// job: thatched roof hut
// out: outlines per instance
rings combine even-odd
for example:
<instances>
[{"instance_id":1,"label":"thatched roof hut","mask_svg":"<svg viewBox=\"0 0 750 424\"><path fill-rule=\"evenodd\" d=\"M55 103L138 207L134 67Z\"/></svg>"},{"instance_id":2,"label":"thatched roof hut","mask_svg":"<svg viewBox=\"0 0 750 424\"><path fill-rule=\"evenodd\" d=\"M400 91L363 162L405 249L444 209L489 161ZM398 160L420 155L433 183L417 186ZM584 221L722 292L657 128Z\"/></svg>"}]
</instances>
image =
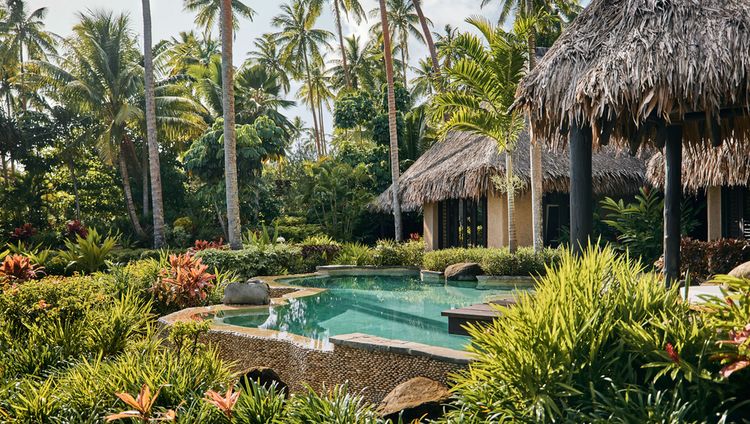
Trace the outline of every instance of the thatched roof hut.
<instances>
[{"instance_id":1,"label":"thatched roof hut","mask_svg":"<svg viewBox=\"0 0 750 424\"><path fill-rule=\"evenodd\" d=\"M746 187L750 185L750 146L746 143L740 143L730 140L715 148L701 145L686 146L682 162L682 181L684 192L693 193L712 187ZM647 177L650 184L658 188L662 188L664 184L664 159L662 153L656 153L647 163Z\"/></svg>"},{"instance_id":2,"label":"thatched roof hut","mask_svg":"<svg viewBox=\"0 0 750 424\"><path fill-rule=\"evenodd\" d=\"M465 132L452 132L426 152L400 177L401 207L403 211L416 211L424 204L455 198L477 199L490 193L499 193L492 180L495 176L505 177L505 158L495 142L489 138ZM645 182L645 163L641 159L617 152L615 148L606 148L594 153L592 160L594 191L601 194L622 194L635 193ZM547 151L543 156L544 185L544 192L568 192L569 180L569 158L566 152ZM517 142L514 156L514 175L528 186L530 179L529 142L528 133L524 131ZM381 212L391 212L390 188L377 198L372 208Z\"/></svg>"},{"instance_id":3,"label":"thatched roof hut","mask_svg":"<svg viewBox=\"0 0 750 424\"><path fill-rule=\"evenodd\" d=\"M710 139L716 144L732 138L743 140L750 136L750 119L748 115L750 84L750 6L747 0L593 0L589 6L575 19L519 86L515 107L529 111L535 136L557 146L566 144L570 123L589 124L593 131L594 143L606 144L610 139L634 150L644 141L654 141L660 148L665 137L663 125L684 120L683 140L691 144Z\"/></svg>"}]
</instances>

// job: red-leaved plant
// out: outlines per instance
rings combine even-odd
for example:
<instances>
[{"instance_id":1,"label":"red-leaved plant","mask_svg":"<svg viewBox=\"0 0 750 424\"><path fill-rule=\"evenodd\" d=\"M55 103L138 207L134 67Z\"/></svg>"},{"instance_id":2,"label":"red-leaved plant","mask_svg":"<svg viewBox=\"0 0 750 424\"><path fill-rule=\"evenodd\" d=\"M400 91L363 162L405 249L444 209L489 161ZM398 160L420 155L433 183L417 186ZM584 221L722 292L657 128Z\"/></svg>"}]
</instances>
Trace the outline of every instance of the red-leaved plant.
<instances>
[{"instance_id":1,"label":"red-leaved plant","mask_svg":"<svg viewBox=\"0 0 750 424\"><path fill-rule=\"evenodd\" d=\"M15 228L13 232L11 233L10 238L15 241L26 241L37 233L36 227L35 229L31 223L27 223L19 227Z\"/></svg>"},{"instance_id":2,"label":"red-leaved plant","mask_svg":"<svg viewBox=\"0 0 750 424\"><path fill-rule=\"evenodd\" d=\"M225 415L227 419L231 421L233 416L234 408L239 398L240 392L233 392L233 387L229 387L225 395L224 395L212 390L207 391L205 401L214 406L218 409Z\"/></svg>"},{"instance_id":3,"label":"red-leaved plant","mask_svg":"<svg viewBox=\"0 0 750 424\"><path fill-rule=\"evenodd\" d=\"M169 255L169 266L160 271L160 275L152 289L155 296L166 305L184 308L202 305L213 288L216 275L207 272L208 266L203 264L200 258L195 258L191 252L186 254L174 255Z\"/></svg>"},{"instance_id":4,"label":"red-leaved plant","mask_svg":"<svg viewBox=\"0 0 750 424\"><path fill-rule=\"evenodd\" d=\"M193 251L200 251L210 249L225 249L226 247L224 244L223 238L219 238L219 239L215 241L197 240L194 242Z\"/></svg>"},{"instance_id":5,"label":"red-leaved plant","mask_svg":"<svg viewBox=\"0 0 750 424\"><path fill-rule=\"evenodd\" d=\"M12 284L22 283L40 277L43 273L43 268L36 265L27 257L22 255L15 254L6 256L2 263L0 266L0 281Z\"/></svg>"},{"instance_id":6,"label":"red-leaved plant","mask_svg":"<svg viewBox=\"0 0 750 424\"><path fill-rule=\"evenodd\" d=\"M117 397L133 409L114 414L109 415L104 419L109 422L126 419L139 421L143 423L162 422L174 422L176 418L176 413L172 410L168 410L162 413L153 411L154 405L159 394L159 390L152 396L151 392L148 386L144 384L136 398L128 393L114 393Z\"/></svg>"},{"instance_id":7,"label":"red-leaved plant","mask_svg":"<svg viewBox=\"0 0 750 424\"><path fill-rule=\"evenodd\" d=\"M66 223L65 229L63 234L66 239L76 240L78 236L85 239L88 234L88 229L84 226L82 222L78 220L71 220Z\"/></svg>"}]
</instances>

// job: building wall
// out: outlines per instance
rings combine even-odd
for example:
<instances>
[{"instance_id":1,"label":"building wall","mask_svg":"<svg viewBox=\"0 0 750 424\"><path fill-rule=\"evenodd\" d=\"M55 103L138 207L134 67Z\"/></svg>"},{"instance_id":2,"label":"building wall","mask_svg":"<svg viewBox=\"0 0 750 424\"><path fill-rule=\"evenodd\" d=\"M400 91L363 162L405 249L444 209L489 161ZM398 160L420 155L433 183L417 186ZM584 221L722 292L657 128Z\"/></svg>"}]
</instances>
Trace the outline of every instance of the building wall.
<instances>
[{"instance_id":1,"label":"building wall","mask_svg":"<svg viewBox=\"0 0 750 424\"><path fill-rule=\"evenodd\" d=\"M499 195L492 195L488 197L488 247L493 247L495 248L508 246L509 240L508 228L507 197L504 193ZM524 192L516 195L515 202L515 211L516 237L518 246L533 246L532 212L531 197L530 192Z\"/></svg>"},{"instance_id":2,"label":"building wall","mask_svg":"<svg viewBox=\"0 0 750 424\"><path fill-rule=\"evenodd\" d=\"M439 236L438 230L439 226L438 213L438 207L437 203L428 203L423 205L423 236L425 244L425 250L427 251L438 250L439 242L438 238Z\"/></svg>"}]
</instances>

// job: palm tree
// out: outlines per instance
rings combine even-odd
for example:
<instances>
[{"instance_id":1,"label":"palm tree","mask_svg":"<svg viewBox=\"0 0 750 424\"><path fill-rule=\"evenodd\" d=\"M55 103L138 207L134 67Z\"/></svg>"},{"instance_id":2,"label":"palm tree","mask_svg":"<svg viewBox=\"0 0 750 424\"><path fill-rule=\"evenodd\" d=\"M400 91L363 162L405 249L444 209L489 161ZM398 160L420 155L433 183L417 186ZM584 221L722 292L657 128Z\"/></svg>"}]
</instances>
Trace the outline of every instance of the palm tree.
<instances>
[{"instance_id":1,"label":"palm tree","mask_svg":"<svg viewBox=\"0 0 750 424\"><path fill-rule=\"evenodd\" d=\"M351 87L355 90L361 89L372 92L378 90L381 85L377 80L376 75L379 69L378 59L370 53L376 50L366 47L362 47L360 43L360 37L356 35L345 38L345 53L349 67L349 73L351 80ZM337 90L346 87L345 82L342 77L343 73L343 64L341 60L333 59L331 61L332 87ZM378 57L382 56L382 51L377 50Z\"/></svg>"},{"instance_id":2,"label":"palm tree","mask_svg":"<svg viewBox=\"0 0 750 424\"><path fill-rule=\"evenodd\" d=\"M508 109L513 101L517 85L523 75L525 66L525 43L523 37L495 27L487 20L478 17L466 20L482 34L484 41L475 35L467 33L459 35L454 43L463 56L451 67L445 68L448 78L449 89L437 94L433 100L435 118L441 120L445 116L449 117L440 130L444 133L451 130L461 130L483 135L496 141L499 147L505 151L506 169L505 189L508 201L509 249L515 252L516 246L515 215L513 166L512 153L514 145L524 125L524 118L517 112L508 113Z\"/></svg>"},{"instance_id":3,"label":"palm tree","mask_svg":"<svg viewBox=\"0 0 750 424\"><path fill-rule=\"evenodd\" d=\"M152 206L154 247L159 248L165 245L164 216L159 151L156 129L155 92L151 24L150 0L142 0L144 31L144 65L146 137L148 148L148 168L150 177ZM144 206L148 204L148 198L144 197ZM144 186L144 196L148 193Z\"/></svg>"},{"instance_id":4,"label":"palm tree","mask_svg":"<svg viewBox=\"0 0 750 424\"><path fill-rule=\"evenodd\" d=\"M59 64L39 62L42 72L42 83L54 89L59 100L78 112L94 117L97 146L100 155L109 163L118 162L128 214L134 230L139 237L145 236L137 215L130 186L130 178L127 161L128 148L132 141L128 125L142 117L136 95L142 87L142 69L139 65L140 55L133 35L130 30L127 16L98 11L79 15L80 21L74 28L74 36L68 42L69 54L59 59Z\"/></svg>"},{"instance_id":5,"label":"palm tree","mask_svg":"<svg viewBox=\"0 0 750 424\"><path fill-rule=\"evenodd\" d=\"M240 212L236 149L235 116L234 81L234 74L232 45L233 41L233 0L221 0L221 18L220 22L222 45L222 72L224 132L225 180L226 192L228 237L231 248L237 250L242 249Z\"/></svg>"},{"instance_id":6,"label":"palm tree","mask_svg":"<svg viewBox=\"0 0 750 424\"><path fill-rule=\"evenodd\" d=\"M507 22L511 14L515 15L517 21L524 21L524 25L528 25L527 37L528 69L534 69L536 62L537 33L539 28L543 30L551 24L563 20L569 20L575 17L580 9L577 0L499 0L501 9L499 23L503 24ZM537 142L533 137L533 131L529 131L531 135L530 150L530 161L533 240L534 250L539 253L543 247L543 179L541 143ZM482 8L494 0L482 0Z\"/></svg>"},{"instance_id":7,"label":"palm tree","mask_svg":"<svg viewBox=\"0 0 750 424\"><path fill-rule=\"evenodd\" d=\"M273 36L282 47L282 56L289 69L296 75L304 74L308 86L312 88L312 69L315 63L322 61L321 46L331 47L328 41L334 35L328 31L315 28L315 24L320 14L320 8L310 8L306 2L301 0L295 0L290 4L281 5L282 13L272 18L272 24L281 30ZM311 102L310 106L313 117L316 144L319 156L323 154L323 147L319 119L316 112L316 102Z\"/></svg>"},{"instance_id":8,"label":"palm tree","mask_svg":"<svg viewBox=\"0 0 750 424\"><path fill-rule=\"evenodd\" d=\"M457 50L455 45L455 41L459 34L458 30L449 24L446 24L444 28L444 34L436 33L437 38L436 45L438 52L438 56L443 59L443 67L451 67L453 62L458 59Z\"/></svg>"},{"instance_id":9,"label":"palm tree","mask_svg":"<svg viewBox=\"0 0 750 424\"><path fill-rule=\"evenodd\" d=\"M402 69L404 86L406 87L407 79L406 73L408 66L409 55L408 44L409 35L424 43L425 41L424 37L417 27L420 21L419 17L415 12L415 7L412 0L386 0L387 8L387 19L389 34L389 38L398 39L398 44L401 54ZM377 22L372 26L371 31L375 34L380 35L383 31L383 24L381 18L381 22ZM370 12L371 17L376 18L380 12L377 7ZM430 20L425 21L431 24Z\"/></svg>"},{"instance_id":10,"label":"palm tree","mask_svg":"<svg viewBox=\"0 0 750 424\"><path fill-rule=\"evenodd\" d=\"M20 97L21 107L24 111L27 106L27 100L24 91L24 51L26 51L29 59L36 60L46 59L48 54L56 53L55 42L55 35L44 30L44 20L48 11L46 7L39 8L27 13L27 6L25 0L6 0L7 13L4 20L0 22L0 28L9 35L4 41L18 59L19 73L21 81L21 90Z\"/></svg>"},{"instance_id":11,"label":"palm tree","mask_svg":"<svg viewBox=\"0 0 750 424\"><path fill-rule=\"evenodd\" d=\"M385 62L387 86L388 94L387 94L390 148L390 159L392 182L391 188L394 223L395 241L402 241L402 230L399 181L400 175L398 147L399 149L396 112L395 93L392 50L390 31L383 31L383 32L383 47ZM381 28L389 28L388 16L388 12L386 8L386 0L379 0L380 18L380 22Z\"/></svg>"},{"instance_id":12,"label":"palm tree","mask_svg":"<svg viewBox=\"0 0 750 424\"><path fill-rule=\"evenodd\" d=\"M320 130L322 154L327 154L327 146L325 138L325 132L323 116L323 108L330 109L332 99L335 97L331 89L331 71L324 68L324 61L321 61L311 72L311 77L310 84L303 85L296 95L308 104L314 103L317 110Z\"/></svg>"},{"instance_id":13,"label":"palm tree","mask_svg":"<svg viewBox=\"0 0 750 424\"><path fill-rule=\"evenodd\" d=\"M277 48L277 43L273 34L266 33L254 41L255 49L249 52L248 55L254 63L257 63L276 75L284 90L284 92L288 92L290 88L290 80L284 63L280 53Z\"/></svg>"},{"instance_id":14,"label":"palm tree","mask_svg":"<svg viewBox=\"0 0 750 424\"><path fill-rule=\"evenodd\" d=\"M165 73L170 76L174 76L188 73L189 69L194 66L198 66L207 67L213 59L220 56L220 42L212 37L210 32L206 32L202 37L198 37L193 31L187 32L179 32L178 37L173 37L162 44L162 52L156 56L155 60L158 64L158 68L163 68Z\"/></svg>"},{"instance_id":15,"label":"palm tree","mask_svg":"<svg viewBox=\"0 0 750 424\"><path fill-rule=\"evenodd\" d=\"M428 97L432 95L436 92L435 88L437 78L434 72L433 64L429 58L424 58L419 61L418 66L412 68L416 76L411 80L412 84L411 93L413 99Z\"/></svg>"},{"instance_id":16,"label":"palm tree","mask_svg":"<svg viewBox=\"0 0 750 424\"><path fill-rule=\"evenodd\" d=\"M347 88L352 88L351 77L347 59L342 26L342 11L348 17L350 13L354 16L356 24L359 24L365 16L365 12L359 0L327 0L331 2L335 22L338 36L339 46L341 57L341 64L344 78ZM325 0L311 0L311 6L320 8Z\"/></svg>"},{"instance_id":17,"label":"palm tree","mask_svg":"<svg viewBox=\"0 0 750 424\"><path fill-rule=\"evenodd\" d=\"M191 12L197 12L195 23L205 28L206 32L210 32L217 21L217 17L220 13L224 0L184 0L184 9ZM239 0L231 0L231 7L232 27L233 31L239 30L239 18L242 17L252 20L255 14L254 10Z\"/></svg>"},{"instance_id":18,"label":"palm tree","mask_svg":"<svg viewBox=\"0 0 750 424\"><path fill-rule=\"evenodd\" d=\"M423 34L429 51L432 64L433 72L432 74L436 77L440 74L440 67L436 48L429 26L429 21L426 19L421 6L421 0L412 0L419 19ZM439 80L435 82L439 82Z\"/></svg>"}]
</instances>

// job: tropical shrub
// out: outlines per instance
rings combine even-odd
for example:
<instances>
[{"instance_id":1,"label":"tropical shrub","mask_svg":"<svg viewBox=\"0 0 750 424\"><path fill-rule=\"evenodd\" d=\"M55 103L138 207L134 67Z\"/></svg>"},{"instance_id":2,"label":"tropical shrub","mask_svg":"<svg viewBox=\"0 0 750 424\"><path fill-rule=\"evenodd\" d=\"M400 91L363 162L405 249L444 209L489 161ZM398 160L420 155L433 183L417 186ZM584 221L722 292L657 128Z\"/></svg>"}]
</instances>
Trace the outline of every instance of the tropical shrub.
<instances>
[{"instance_id":1,"label":"tropical shrub","mask_svg":"<svg viewBox=\"0 0 750 424\"><path fill-rule=\"evenodd\" d=\"M284 238L288 242L300 242L309 237L322 234L323 231L321 225L307 223L306 219L302 217L284 216L277 218L274 222L274 226L277 231L279 236Z\"/></svg>"},{"instance_id":2,"label":"tropical shrub","mask_svg":"<svg viewBox=\"0 0 750 424\"><path fill-rule=\"evenodd\" d=\"M374 424L380 422L378 416L373 407L365 402L362 397L349 393L346 386L337 386L329 390L323 389L324 394L318 394L309 387L306 393L296 395L292 399L287 412L286 423L295 424L320 423Z\"/></svg>"},{"instance_id":3,"label":"tropical shrub","mask_svg":"<svg viewBox=\"0 0 750 424\"><path fill-rule=\"evenodd\" d=\"M160 250L156 250L143 248L115 248L110 253L109 257L111 262L124 265L132 262L150 258L158 260L162 253ZM170 251L174 252L176 251L172 250Z\"/></svg>"},{"instance_id":4,"label":"tropical shrub","mask_svg":"<svg viewBox=\"0 0 750 424\"><path fill-rule=\"evenodd\" d=\"M622 200L616 201L611 198L606 198L600 203L605 215L603 221L615 231L618 243L614 247L623 252L627 251L632 256L641 260L646 264L650 266L661 256L663 248L663 215L664 201L662 196L656 191L643 188L635 198L635 202L627 204ZM681 234L689 234L697 224L696 211L692 204L684 201L681 210Z\"/></svg>"},{"instance_id":5,"label":"tropical shrub","mask_svg":"<svg viewBox=\"0 0 750 424\"><path fill-rule=\"evenodd\" d=\"M264 224L261 224L261 229L256 231L248 230L243 237L243 245L248 246L253 246L261 249L278 244L281 240L279 237L278 228L274 228L273 234L269 230Z\"/></svg>"},{"instance_id":6,"label":"tropical shrub","mask_svg":"<svg viewBox=\"0 0 750 424\"><path fill-rule=\"evenodd\" d=\"M484 258L493 249L481 248L449 248L424 253L424 268L431 271L444 272L447 267L453 264L465 262L470 262L481 263Z\"/></svg>"},{"instance_id":7,"label":"tropical shrub","mask_svg":"<svg viewBox=\"0 0 750 424\"><path fill-rule=\"evenodd\" d=\"M517 305L503 310L503 316L486 327L471 327L472 344L469 349L478 357L457 379L455 390L458 408L450 412L445 422L606 422L614 418L617 422L689 422L720 421L746 413L741 386L747 383L748 374L732 382L721 376L717 352L717 330L711 326L713 314L692 311L675 289L667 290L658 275L646 273L641 265L608 248L589 248L580 258L565 250L558 266L539 279L535 295L521 294ZM724 316L727 305L716 301L717 316ZM732 324L732 328L748 323L743 318Z\"/></svg>"},{"instance_id":8,"label":"tropical shrub","mask_svg":"<svg viewBox=\"0 0 750 424\"><path fill-rule=\"evenodd\" d=\"M693 282L702 282L715 275L728 274L734 267L750 260L750 242L745 240L727 239L721 239L707 242L688 238L682 238L680 250L681 256L680 267L681 275L685 278L690 277ZM655 264L658 270L663 270L663 257Z\"/></svg>"},{"instance_id":9,"label":"tropical shrub","mask_svg":"<svg viewBox=\"0 0 750 424\"><path fill-rule=\"evenodd\" d=\"M169 267L162 269L156 283L151 289L156 299L167 307L173 307L179 309L203 305L214 286L215 275L207 272L209 267L203 264L201 259L190 253L178 255L169 255Z\"/></svg>"},{"instance_id":10,"label":"tropical shrub","mask_svg":"<svg viewBox=\"0 0 750 424\"><path fill-rule=\"evenodd\" d=\"M31 223L26 223L19 227L16 227L10 235L10 239L13 241L25 241L36 235L38 231Z\"/></svg>"},{"instance_id":11,"label":"tropical shrub","mask_svg":"<svg viewBox=\"0 0 750 424\"><path fill-rule=\"evenodd\" d=\"M533 248L525 247L517 249L516 253L512 254L506 249L494 249L486 254L481 260L480 264L485 274L499 276L531 276L544 275L548 266L553 267L559 259L560 250L556 249L547 248L538 254L533 251Z\"/></svg>"},{"instance_id":12,"label":"tropical shrub","mask_svg":"<svg viewBox=\"0 0 750 424\"><path fill-rule=\"evenodd\" d=\"M415 241L411 240L404 243L399 243L392 240L379 240L377 243L373 253L373 260L376 265L383 266L408 266L421 267L423 262L424 248L424 243L420 241Z\"/></svg>"},{"instance_id":13,"label":"tropical shrub","mask_svg":"<svg viewBox=\"0 0 750 424\"><path fill-rule=\"evenodd\" d=\"M192 233L195 229L195 225L190 217L184 216L185 217L180 217L175 220L173 224L173 229L181 228L187 232L188 234Z\"/></svg>"},{"instance_id":14,"label":"tropical shrub","mask_svg":"<svg viewBox=\"0 0 750 424\"><path fill-rule=\"evenodd\" d=\"M20 255L14 254L6 256L0 265L0 283L11 284L23 283L36 278L43 274L43 268L36 265L27 257Z\"/></svg>"},{"instance_id":15,"label":"tropical shrub","mask_svg":"<svg viewBox=\"0 0 750 424\"><path fill-rule=\"evenodd\" d=\"M192 249L194 252L211 249L225 249L227 248L222 238L217 239L216 241L196 240Z\"/></svg>"},{"instance_id":16,"label":"tropical shrub","mask_svg":"<svg viewBox=\"0 0 750 424\"><path fill-rule=\"evenodd\" d=\"M299 244L303 262L302 269L303 272L313 272L317 266L327 265L331 264L341 249L341 245L330 237L323 235L308 237Z\"/></svg>"},{"instance_id":17,"label":"tropical shrub","mask_svg":"<svg viewBox=\"0 0 750 424\"><path fill-rule=\"evenodd\" d=\"M118 237L107 236L103 237L94 229L90 229L86 237L76 236L76 242L68 240L65 241L66 250L60 251L59 256L63 260L68 264L67 267L79 272L88 273L92 273L101 270L104 266L111 252L115 247L117 243Z\"/></svg>"},{"instance_id":18,"label":"tropical shrub","mask_svg":"<svg viewBox=\"0 0 750 424\"><path fill-rule=\"evenodd\" d=\"M374 265L375 262L374 257L374 249L361 243L346 243L342 245L341 250L336 257L334 261L336 264L343 265L350 265L363 266Z\"/></svg>"},{"instance_id":19,"label":"tropical shrub","mask_svg":"<svg viewBox=\"0 0 750 424\"><path fill-rule=\"evenodd\" d=\"M66 223L63 232L63 238L71 240L76 240L77 237L86 238L88 234L88 229L84 226L82 222L78 220L71 220Z\"/></svg>"},{"instance_id":20,"label":"tropical shrub","mask_svg":"<svg viewBox=\"0 0 750 424\"><path fill-rule=\"evenodd\" d=\"M246 248L241 250L204 250L196 253L196 258L200 258L210 269L222 273L233 273L237 278L246 279L263 275L278 275L303 272L303 267L301 251L299 247L284 244L280 244L262 250L255 247Z\"/></svg>"}]
</instances>

